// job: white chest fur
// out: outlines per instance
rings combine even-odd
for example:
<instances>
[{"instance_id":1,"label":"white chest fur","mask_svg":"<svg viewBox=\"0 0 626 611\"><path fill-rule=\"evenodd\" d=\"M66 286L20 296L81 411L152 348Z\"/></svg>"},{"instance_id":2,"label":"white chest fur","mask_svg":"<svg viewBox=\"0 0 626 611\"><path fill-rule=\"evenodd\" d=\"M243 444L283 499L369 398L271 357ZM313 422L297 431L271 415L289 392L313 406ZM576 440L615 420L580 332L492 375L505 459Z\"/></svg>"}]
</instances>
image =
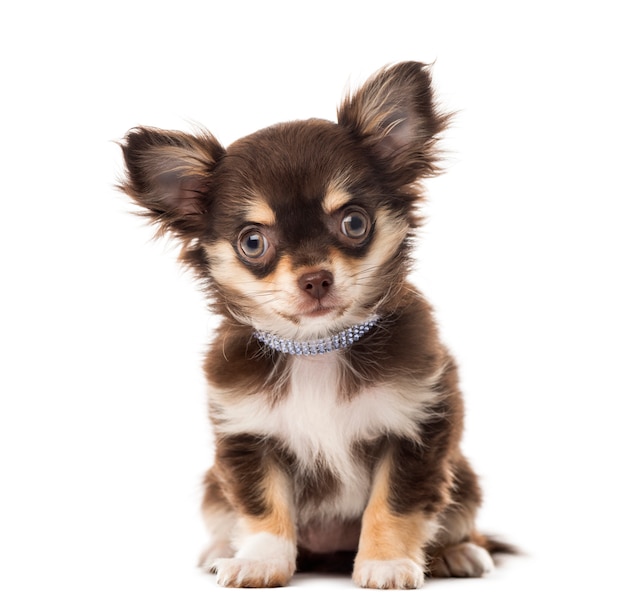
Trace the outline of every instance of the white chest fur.
<instances>
[{"instance_id":1,"label":"white chest fur","mask_svg":"<svg viewBox=\"0 0 626 611\"><path fill-rule=\"evenodd\" d=\"M406 381L395 386L385 385L370 386L349 401L341 400L338 354L332 353L314 357L296 357L289 363L290 390L284 399L273 405L267 396L262 394L239 399L236 403L228 403L217 389L213 389L213 398L221 408L216 428L219 433L264 435L278 439L294 454L301 470L313 470L320 464L331 470L340 482L342 490L329 507L317 507L317 512L352 517L360 515L365 504L369 486L363 465L355 461L352 453L355 443L372 440L385 433L414 438L419 436L420 422L428 416L428 408L436 398L431 381Z\"/></svg>"}]
</instances>

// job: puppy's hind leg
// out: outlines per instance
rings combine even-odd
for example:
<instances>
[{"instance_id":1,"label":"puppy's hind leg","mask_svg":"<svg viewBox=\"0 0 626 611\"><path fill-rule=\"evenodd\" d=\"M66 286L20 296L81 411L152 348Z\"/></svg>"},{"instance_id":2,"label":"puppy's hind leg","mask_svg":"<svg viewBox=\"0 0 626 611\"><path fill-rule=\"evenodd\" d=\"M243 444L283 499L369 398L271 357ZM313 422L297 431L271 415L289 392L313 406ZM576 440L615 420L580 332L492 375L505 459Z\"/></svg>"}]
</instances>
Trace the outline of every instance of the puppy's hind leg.
<instances>
[{"instance_id":1,"label":"puppy's hind leg","mask_svg":"<svg viewBox=\"0 0 626 611\"><path fill-rule=\"evenodd\" d=\"M492 558L488 551L484 547L468 541L442 549L433 560L430 567L429 572L433 577L481 577L489 572L493 569L494 565Z\"/></svg>"},{"instance_id":2,"label":"puppy's hind leg","mask_svg":"<svg viewBox=\"0 0 626 611\"><path fill-rule=\"evenodd\" d=\"M477 478L470 466L463 456L459 455L454 463L454 484L452 490L452 503L443 513L440 520L441 528L435 541L429 552L430 559L428 573L434 577L481 577L493 569L494 563L489 550L488 540L475 532L475 517L481 501L481 493Z\"/></svg>"}]
</instances>

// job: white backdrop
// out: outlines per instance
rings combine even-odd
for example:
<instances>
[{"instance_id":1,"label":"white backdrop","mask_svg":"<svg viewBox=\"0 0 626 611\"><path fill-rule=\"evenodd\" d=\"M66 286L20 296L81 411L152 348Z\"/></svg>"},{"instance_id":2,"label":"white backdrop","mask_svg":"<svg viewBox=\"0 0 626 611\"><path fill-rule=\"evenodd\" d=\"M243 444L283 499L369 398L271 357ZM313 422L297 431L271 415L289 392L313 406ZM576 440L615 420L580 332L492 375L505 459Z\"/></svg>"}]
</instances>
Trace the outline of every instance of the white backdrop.
<instances>
[{"instance_id":1,"label":"white backdrop","mask_svg":"<svg viewBox=\"0 0 626 611\"><path fill-rule=\"evenodd\" d=\"M308 5L274 2L112 2L95 4L58 0L2 8L0 45L2 132L1 248L0 521L0 608L33 610L55 602L67 609L205 609L214 604L270 604L280 608L325 604L393 604L395 608L450 608L471 599L486 609L566 606L585 601L609 610L623 606L623 513L624 344L625 115L623 18L616 2L323 2ZM417 283L435 304L444 337L459 360L468 409L464 449L482 475L486 498L480 524L524 548L527 556L510 560L487 579L429 582L421 592L370 592L358 590L345 578L297 576L292 587L274 591L226 591L193 567L204 538L198 507L201 475L212 459L200 359L213 324L190 277L177 268L175 245L150 241L152 230L128 212L132 207L113 187L122 169L116 140L137 123L187 130L195 121L209 127L224 144L273 122L314 116L331 119L343 92L386 63L410 59L435 63L433 76L444 108L460 111L444 142L449 153L446 174L429 182L428 217L418 254Z\"/></svg>"}]
</instances>

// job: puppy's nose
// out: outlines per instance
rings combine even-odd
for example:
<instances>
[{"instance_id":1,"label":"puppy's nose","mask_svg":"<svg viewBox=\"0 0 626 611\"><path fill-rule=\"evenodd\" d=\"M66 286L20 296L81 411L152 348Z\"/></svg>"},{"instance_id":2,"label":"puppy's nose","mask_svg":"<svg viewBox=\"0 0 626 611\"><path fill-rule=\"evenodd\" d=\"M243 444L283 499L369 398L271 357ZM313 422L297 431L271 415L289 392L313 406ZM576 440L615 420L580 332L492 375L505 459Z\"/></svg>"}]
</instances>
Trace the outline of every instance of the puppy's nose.
<instances>
[{"instance_id":1,"label":"puppy's nose","mask_svg":"<svg viewBox=\"0 0 626 611\"><path fill-rule=\"evenodd\" d=\"M302 275L298 280L298 286L304 291L314 298L319 300L323 298L329 291L334 281L332 273L326 270L322 270Z\"/></svg>"}]
</instances>

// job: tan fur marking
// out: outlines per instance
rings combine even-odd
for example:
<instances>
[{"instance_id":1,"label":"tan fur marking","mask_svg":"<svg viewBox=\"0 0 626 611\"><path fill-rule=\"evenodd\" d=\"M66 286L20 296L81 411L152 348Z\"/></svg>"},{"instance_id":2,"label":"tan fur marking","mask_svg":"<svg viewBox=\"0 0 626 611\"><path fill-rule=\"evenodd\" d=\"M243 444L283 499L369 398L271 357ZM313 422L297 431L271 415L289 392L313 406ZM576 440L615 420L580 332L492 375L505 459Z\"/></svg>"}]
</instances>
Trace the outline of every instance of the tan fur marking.
<instances>
[{"instance_id":1,"label":"tan fur marking","mask_svg":"<svg viewBox=\"0 0 626 611\"><path fill-rule=\"evenodd\" d=\"M216 280L226 285L230 289L242 292L247 285L252 293L257 289L259 282L254 275L245 268L238 259L230 243L225 240L221 240L212 245L205 245L204 248L211 262L211 270ZM231 278L231 282L227 281Z\"/></svg>"},{"instance_id":2,"label":"tan fur marking","mask_svg":"<svg viewBox=\"0 0 626 611\"><path fill-rule=\"evenodd\" d=\"M290 483L285 474L276 467L272 467L267 471L264 494L266 504L270 509L269 513L259 517L247 515L244 519L245 529L248 534L267 533L295 542L296 536L293 515L293 506L290 496Z\"/></svg>"},{"instance_id":3,"label":"tan fur marking","mask_svg":"<svg viewBox=\"0 0 626 611\"><path fill-rule=\"evenodd\" d=\"M343 206L350 201L351 197L350 193L343 187L341 181L336 181L329 186L323 201L322 206L325 212L330 215L337 211Z\"/></svg>"},{"instance_id":4,"label":"tan fur marking","mask_svg":"<svg viewBox=\"0 0 626 611\"><path fill-rule=\"evenodd\" d=\"M246 219L249 223L267 226L271 226L276 224L276 217L274 212L267 201L260 197L256 196L245 201L246 209Z\"/></svg>"},{"instance_id":5,"label":"tan fur marking","mask_svg":"<svg viewBox=\"0 0 626 611\"><path fill-rule=\"evenodd\" d=\"M225 285L253 299L259 293L263 294L262 300L266 302L265 290L282 288L277 283L287 275L293 276L291 269L292 262L290 256L283 256L278 263L276 269L262 280L258 279L241 264L233 250L231 244L224 239L211 246L205 246L205 250L212 261L211 269L216 279Z\"/></svg>"},{"instance_id":6,"label":"tan fur marking","mask_svg":"<svg viewBox=\"0 0 626 611\"><path fill-rule=\"evenodd\" d=\"M377 212L377 232L372 254L369 255L367 259L369 265L375 264L377 266L390 259L397 251L409 232L409 228L407 224L404 220L396 218L385 208Z\"/></svg>"}]
</instances>

